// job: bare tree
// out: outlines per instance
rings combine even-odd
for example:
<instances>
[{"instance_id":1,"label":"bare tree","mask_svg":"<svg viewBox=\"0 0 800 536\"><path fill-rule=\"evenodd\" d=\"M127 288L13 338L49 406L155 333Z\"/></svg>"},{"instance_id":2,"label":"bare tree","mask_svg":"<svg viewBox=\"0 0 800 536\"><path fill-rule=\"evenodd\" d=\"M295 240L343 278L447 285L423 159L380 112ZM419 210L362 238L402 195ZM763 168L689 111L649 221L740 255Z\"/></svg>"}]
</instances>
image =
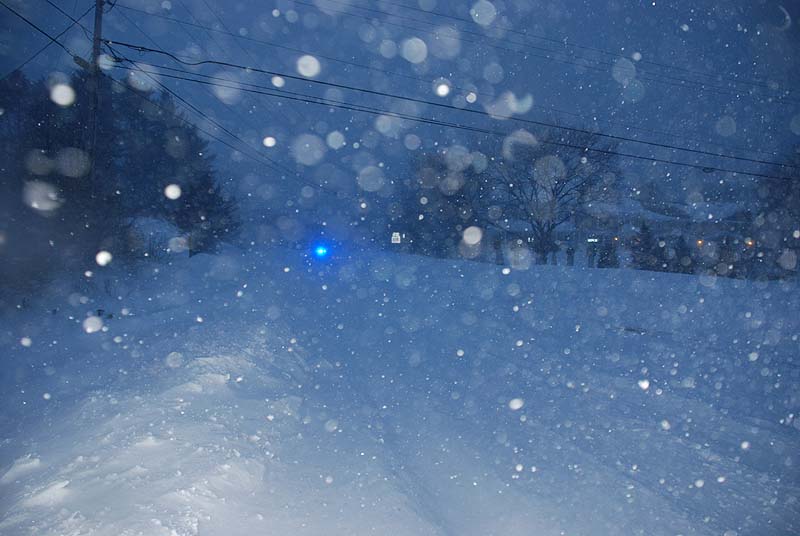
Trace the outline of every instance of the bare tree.
<instances>
[{"instance_id":1,"label":"bare tree","mask_svg":"<svg viewBox=\"0 0 800 536\"><path fill-rule=\"evenodd\" d=\"M515 225L524 224L532 238L532 247L539 263L546 263L548 253L557 249L555 236L558 227L584 213L587 206L593 202L601 201L609 193L618 168L613 153L614 145L595 133L575 131L550 131L538 138L526 131L517 131L504 140L501 153L486 170L482 183L483 196L480 201L483 206L479 210L485 217L486 223L512 232Z\"/></svg>"}]
</instances>

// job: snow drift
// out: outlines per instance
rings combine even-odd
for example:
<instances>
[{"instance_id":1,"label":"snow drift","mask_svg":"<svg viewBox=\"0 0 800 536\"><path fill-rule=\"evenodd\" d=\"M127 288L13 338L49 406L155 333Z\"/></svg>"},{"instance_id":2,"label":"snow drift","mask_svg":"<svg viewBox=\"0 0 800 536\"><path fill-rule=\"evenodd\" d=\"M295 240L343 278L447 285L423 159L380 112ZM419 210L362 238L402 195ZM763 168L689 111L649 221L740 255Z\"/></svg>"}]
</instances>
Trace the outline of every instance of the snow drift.
<instances>
[{"instance_id":1,"label":"snow drift","mask_svg":"<svg viewBox=\"0 0 800 536\"><path fill-rule=\"evenodd\" d=\"M110 271L87 280L86 286L14 311L3 318L0 437L0 533L14 535L272 535L371 534L424 535L788 534L800 530L798 476L799 295L795 281L762 283L621 270L587 270L545 266L514 272L500 266L379 253L335 254L323 261L312 261L300 252L274 249L181 259L135 280Z\"/></svg>"}]
</instances>

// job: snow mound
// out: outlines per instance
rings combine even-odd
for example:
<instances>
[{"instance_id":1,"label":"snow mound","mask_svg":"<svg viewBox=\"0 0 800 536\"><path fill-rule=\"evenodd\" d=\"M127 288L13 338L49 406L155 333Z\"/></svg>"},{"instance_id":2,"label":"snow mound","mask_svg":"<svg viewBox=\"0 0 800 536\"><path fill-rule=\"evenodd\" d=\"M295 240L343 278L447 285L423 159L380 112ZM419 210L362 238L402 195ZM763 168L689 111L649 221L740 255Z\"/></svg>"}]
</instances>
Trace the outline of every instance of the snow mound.
<instances>
[{"instance_id":1,"label":"snow mound","mask_svg":"<svg viewBox=\"0 0 800 536\"><path fill-rule=\"evenodd\" d=\"M2 381L6 414L0 422L0 533L50 535L382 534L415 535L789 534L798 530L798 392L798 292L794 282L757 283L639 272L538 267L505 274L499 266L372 253L312 262L298 253L274 249L182 260L146 278L119 282L128 291L121 300L96 288L14 313ZM107 316L102 331L86 334L80 322L101 308Z\"/></svg>"}]
</instances>

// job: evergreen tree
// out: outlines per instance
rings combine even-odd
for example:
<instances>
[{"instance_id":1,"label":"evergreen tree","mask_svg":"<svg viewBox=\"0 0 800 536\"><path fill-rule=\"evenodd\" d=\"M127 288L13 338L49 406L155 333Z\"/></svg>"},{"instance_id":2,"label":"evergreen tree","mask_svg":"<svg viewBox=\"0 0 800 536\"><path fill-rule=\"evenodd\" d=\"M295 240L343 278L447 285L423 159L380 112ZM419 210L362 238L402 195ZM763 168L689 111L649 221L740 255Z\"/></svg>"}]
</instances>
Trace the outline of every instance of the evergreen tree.
<instances>
[{"instance_id":1,"label":"evergreen tree","mask_svg":"<svg viewBox=\"0 0 800 536\"><path fill-rule=\"evenodd\" d=\"M642 223L636 235L633 237L631 249L633 267L642 270L650 270L659 271L663 270L662 263L663 254L657 240L653 235L649 227L646 223Z\"/></svg>"},{"instance_id":2,"label":"evergreen tree","mask_svg":"<svg viewBox=\"0 0 800 536\"><path fill-rule=\"evenodd\" d=\"M210 172L193 178L187 192L181 196L180 208L173 213L173 220L179 229L187 233L190 256L199 253L214 253L224 237L234 236L238 231L240 226L234 202L224 196L219 185L216 185Z\"/></svg>"},{"instance_id":3,"label":"evergreen tree","mask_svg":"<svg viewBox=\"0 0 800 536\"><path fill-rule=\"evenodd\" d=\"M714 269L718 275L730 277L738 277L740 272L738 265L739 260L738 249L738 241L733 236L727 235L719 243L717 247L717 263Z\"/></svg>"},{"instance_id":4,"label":"evergreen tree","mask_svg":"<svg viewBox=\"0 0 800 536\"><path fill-rule=\"evenodd\" d=\"M102 75L98 80L99 114L91 113L92 92L88 74L80 70L70 78L32 82L18 72L0 81L0 105L5 113L0 128L3 161L0 165L0 185L5 193L0 206L7 218L0 226L0 276L19 287L39 280L55 268L82 271L93 265L96 252L107 249L119 260L129 256L140 257L131 240L135 220L144 216L173 222L188 238L193 252L214 250L221 240L239 228L234 202L226 197L216 180L208 147L195 128L182 119L169 96L147 95L131 88L113 84ZM176 200L165 197L164 190L171 183L181 187L182 196ZM52 98L55 85L64 90L69 98Z\"/></svg>"},{"instance_id":5,"label":"evergreen tree","mask_svg":"<svg viewBox=\"0 0 800 536\"><path fill-rule=\"evenodd\" d=\"M620 264L616 244L616 240L608 238L603 241L599 254L597 265L598 268L618 268Z\"/></svg>"},{"instance_id":6,"label":"evergreen tree","mask_svg":"<svg viewBox=\"0 0 800 536\"><path fill-rule=\"evenodd\" d=\"M413 251L426 255L440 257L454 257L459 255L459 246L463 230L472 225L478 225L478 215L475 210L474 201L480 194L480 185L472 167L455 167L443 153L432 153L422 155L413 162L413 176L404 187L403 201L398 208L398 214L392 221L393 228L407 233L413 240Z\"/></svg>"},{"instance_id":7,"label":"evergreen tree","mask_svg":"<svg viewBox=\"0 0 800 536\"><path fill-rule=\"evenodd\" d=\"M758 188L758 208L754 218L750 238L753 242L747 263L751 276L782 277L791 274L797 274L800 269L800 198L800 146L795 146L785 169L791 179L776 181L762 181Z\"/></svg>"},{"instance_id":8,"label":"evergreen tree","mask_svg":"<svg viewBox=\"0 0 800 536\"><path fill-rule=\"evenodd\" d=\"M694 273L695 268L691 250L684 236L682 234L677 241L674 250L675 255L672 270L679 273L689 274Z\"/></svg>"},{"instance_id":9,"label":"evergreen tree","mask_svg":"<svg viewBox=\"0 0 800 536\"><path fill-rule=\"evenodd\" d=\"M115 187L113 149L105 140L112 140L116 137L111 114L99 114L93 119L89 106L91 94L87 86L85 74L79 73L70 79L28 82L18 75L5 82L13 87L25 88L27 96L13 104L15 122L4 134L4 146L8 152L3 181L10 191L22 194L10 200L10 210L16 224L9 234L14 241L19 240L23 257L30 254L45 269L54 264L68 268L91 265L97 250L114 249L125 219ZM60 103L54 102L53 97L59 91L66 93L67 99L56 98ZM94 151L89 150L97 138Z\"/></svg>"},{"instance_id":10,"label":"evergreen tree","mask_svg":"<svg viewBox=\"0 0 800 536\"><path fill-rule=\"evenodd\" d=\"M129 196L139 214L171 221L188 239L190 255L202 252L214 252L224 238L234 236L240 227L235 202L227 197L216 179L213 167L213 157L208 148L208 144L175 108L171 95L165 94L142 102L138 108L128 106L128 120L145 135L134 137L126 151L135 158L141 158L145 154L144 167L133 162L135 183L128 187ZM163 194L169 185L177 185L180 189L180 197L171 200Z\"/></svg>"}]
</instances>

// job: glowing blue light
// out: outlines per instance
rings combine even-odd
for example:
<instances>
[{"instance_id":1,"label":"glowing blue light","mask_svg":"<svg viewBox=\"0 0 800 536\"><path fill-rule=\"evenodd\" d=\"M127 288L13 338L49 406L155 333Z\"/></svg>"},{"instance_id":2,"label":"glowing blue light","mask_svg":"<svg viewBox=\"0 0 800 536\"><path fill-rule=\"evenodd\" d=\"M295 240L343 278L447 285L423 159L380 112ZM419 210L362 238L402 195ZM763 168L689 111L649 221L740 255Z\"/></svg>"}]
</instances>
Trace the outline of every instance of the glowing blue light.
<instances>
[{"instance_id":1,"label":"glowing blue light","mask_svg":"<svg viewBox=\"0 0 800 536\"><path fill-rule=\"evenodd\" d=\"M320 245L314 248L314 252L315 256L319 258L323 258L327 256L329 252L328 248L325 246Z\"/></svg>"}]
</instances>

